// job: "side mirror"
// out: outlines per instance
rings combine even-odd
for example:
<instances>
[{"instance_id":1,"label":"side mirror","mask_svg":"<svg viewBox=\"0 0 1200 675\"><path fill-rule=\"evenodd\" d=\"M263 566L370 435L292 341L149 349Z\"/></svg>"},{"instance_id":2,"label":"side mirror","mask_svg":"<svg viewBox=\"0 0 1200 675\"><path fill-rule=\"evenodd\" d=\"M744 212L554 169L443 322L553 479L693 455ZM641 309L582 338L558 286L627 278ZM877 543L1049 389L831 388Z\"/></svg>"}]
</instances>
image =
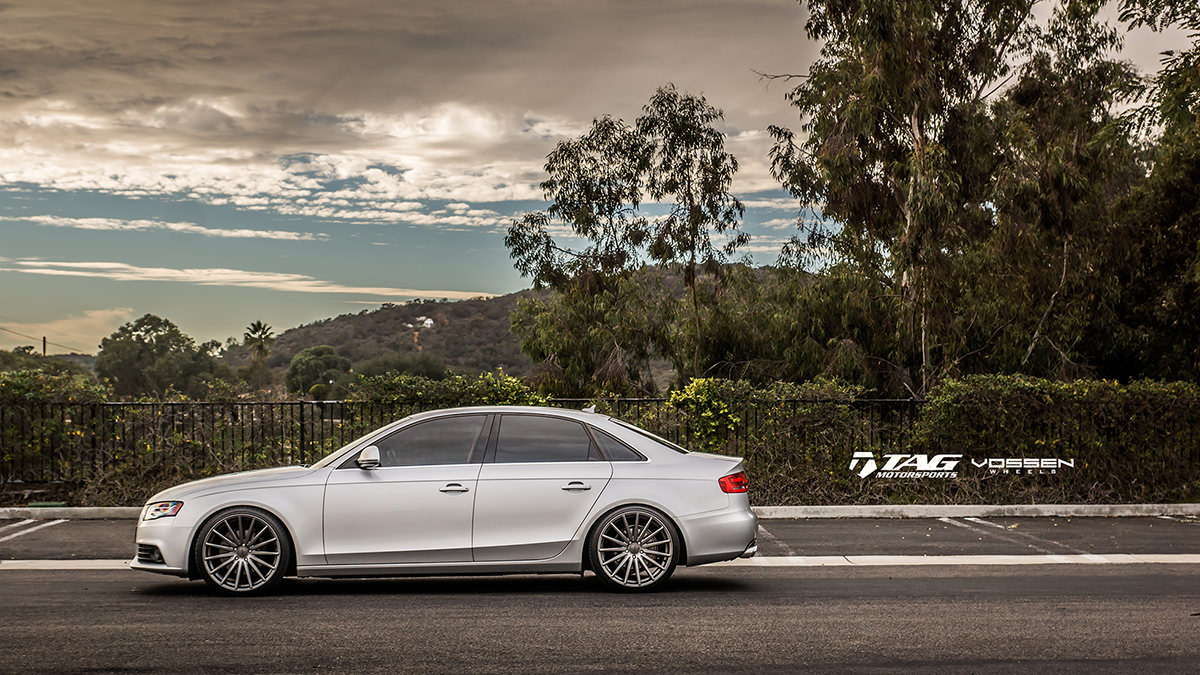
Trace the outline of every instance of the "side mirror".
<instances>
[{"instance_id":1,"label":"side mirror","mask_svg":"<svg viewBox=\"0 0 1200 675\"><path fill-rule=\"evenodd\" d=\"M356 460L357 465L364 470L372 470L380 467L380 460L379 447L372 445L362 450Z\"/></svg>"}]
</instances>

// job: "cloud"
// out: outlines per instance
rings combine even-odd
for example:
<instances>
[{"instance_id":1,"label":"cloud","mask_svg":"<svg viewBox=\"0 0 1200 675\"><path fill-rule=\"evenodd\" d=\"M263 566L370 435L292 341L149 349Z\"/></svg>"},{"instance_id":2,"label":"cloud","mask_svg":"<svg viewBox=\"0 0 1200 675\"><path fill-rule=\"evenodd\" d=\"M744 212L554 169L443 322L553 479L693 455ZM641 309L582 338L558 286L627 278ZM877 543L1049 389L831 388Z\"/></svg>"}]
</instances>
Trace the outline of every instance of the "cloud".
<instances>
[{"instance_id":1,"label":"cloud","mask_svg":"<svg viewBox=\"0 0 1200 675\"><path fill-rule=\"evenodd\" d=\"M752 198L742 200L744 206L748 208L754 208L776 210L784 210L795 211L801 209L801 204L797 199L790 197L783 197L781 198L774 198L758 199ZM777 183L774 188L779 189Z\"/></svg>"},{"instance_id":2,"label":"cloud","mask_svg":"<svg viewBox=\"0 0 1200 675\"><path fill-rule=\"evenodd\" d=\"M755 253L768 254L773 256L779 254L783 246L788 240L768 241L756 240L739 248L737 254L751 254Z\"/></svg>"},{"instance_id":3,"label":"cloud","mask_svg":"<svg viewBox=\"0 0 1200 675\"><path fill-rule=\"evenodd\" d=\"M767 166L768 124L796 126L800 119L785 99L788 83L762 81L754 72L804 72L822 45L803 37L806 11L791 0L740 0L734 2L611 0L597 4L565 0L453 0L449 2L352 0L294 0L285 12L262 0L171 3L143 0L109 3L20 0L0 6L0 182L125 195L183 197L250 210L348 221L401 222L412 203L433 200L477 203L541 198L542 163L556 140L581 133L595 116L610 114L632 121L655 88L670 81L724 109L729 148L741 161L734 188L742 194L778 188ZM1153 67L1161 50L1188 43L1186 35L1155 35L1127 56ZM795 208L788 200L762 208Z\"/></svg>"},{"instance_id":4,"label":"cloud","mask_svg":"<svg viewBox=\"0 0 1200 675\"><path fill-rule=\"evenodd\" d=\"M104 7L77 3L31 2L0 6L0 58L6 74L0 86L0 182L125 195L184 197L251 210L352 221L399 222L408 202L434 200L477 203L541 198L542 163L556 140L582 132L593 118L608 112L631 120L655 88L671 80L725 108L731 144L743 162L737 185L774 187L765 168L765 126L790 118L782 89L767 90L750 70L785 70L817 48L801 39L802 9L781 0L742 0L737 3L617 0L593 5L563 0L457 0L449 3L297 0L282 14L274 4L251 1L180 4L134 0ZM622 49L611 49L618 34Z\"/></svg>"},{"instance_id":5,"label":"cloud","mask_svg":"<svg viewBox=\"0 0 1200 675\"><path fill-rule=\"evenodd\" d=\"M797 218L775 218L757 224L757 227L779 230L784 230L794 228L797 223Z\"/></svg>"},{"instance_id":6,"label":"cloud","mask_svg":"<svg viewBox=\"0 0 1200 675\"><path fill-rule=\"evenodd\" d=\"M408 289L346 285L317 279L308 275L241 270L222 268L175 268L143 267L117 262L59 262L40 260L18 260L13 267L0 267L0 272L13 272L52 276L96 278L119 281L188 283L193 285L256 288L282 292L373 295L395 298L427 298L466 299L478 297L491 297L492 293L449 290Z\"/></svg>"},{"instance_id":7,"label":"cloud","mask_svg":"<svg viewBox=\"0 0 1200 675\"><path fill-rule=\"evenodd\" d=\"M86 346L98 344L103 337L111 334L114 330L133 316L134 310L128 306L102 309L87 310L82 313L42 322L5 323L5 327L13 331L36 336L46 336L50 342L58 342L72 351L90 353L95 347ZM6 333L1 338L5 343L20 344L30 344L27 340Z\"/></svg>"},{"instance_id":8,"label":"cloud","mask_svg":"<svg viewBox=\"0 0 1200 675\"><path fill-rule=\"evenodd\" d=\"M11 222L29 221L43 226L101 231L163 231L223 238L263 239L293 241L311 241L328 239L327 234L274 230L212 228L191 223L169 222L154 220L124 220L112 218L77 218L42 215L25 217L4 217L0 220Z\"/></svg>"}]
</instances>

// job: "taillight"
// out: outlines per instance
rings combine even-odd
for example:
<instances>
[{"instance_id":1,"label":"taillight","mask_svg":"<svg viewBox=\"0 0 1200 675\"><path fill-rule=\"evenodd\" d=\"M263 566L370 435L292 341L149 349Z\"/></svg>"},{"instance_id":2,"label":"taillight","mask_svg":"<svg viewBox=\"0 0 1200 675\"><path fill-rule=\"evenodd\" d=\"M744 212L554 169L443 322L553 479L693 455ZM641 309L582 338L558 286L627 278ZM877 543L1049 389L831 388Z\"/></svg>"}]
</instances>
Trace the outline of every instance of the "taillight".
<instances>
[{"instance_id":1,"label":"taillight","mask_svg":"<svg viewBox=\"0 0 1200 675\"><path fill-rule=\"evenodd\" d=\"M743 493L748 491L748 479L745 472L738 472L721 477L718 481L721 489L724 493Z\"/></svg>"}]
</instances>

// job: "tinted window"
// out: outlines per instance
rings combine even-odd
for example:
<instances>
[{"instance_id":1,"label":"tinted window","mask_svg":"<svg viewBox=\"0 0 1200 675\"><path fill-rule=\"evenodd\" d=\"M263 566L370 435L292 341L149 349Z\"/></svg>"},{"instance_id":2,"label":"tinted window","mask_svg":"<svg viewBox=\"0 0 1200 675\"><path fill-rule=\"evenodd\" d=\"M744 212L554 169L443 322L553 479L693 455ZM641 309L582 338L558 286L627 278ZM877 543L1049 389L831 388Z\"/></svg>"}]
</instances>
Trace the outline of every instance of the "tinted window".
<instances>
[{"instance_id":1,"label":"tinted window","mask_svg":"<svg viewBox=\"0 0 1200 675\"><path fill-rule=\"evenodd\" d=\"M682 454L688 454L688 450L659 436L621 420L614 418L609 418L615 423L646 438L651 440L669 449Z\"/></svg>"},{"instance_id":2,"label":"tinted window","mask_svg":"<svg viewBox=\"0 0 1200 675\"><path fill-rule=\"evenodd\" d=\"M485 415L468 415L435 419L407 427L377 442L380 452L381 465L385 467L445 464L460 464L469 462L470 455L483 427Z\"/></svg>"},{"instance_id":3,"label":"tinted window","mask_svg":"<svg viewBox=\"0 0 1200 675\"><path fill-rule=\"evenodd\" d=\"M583 426L573 421L548 417L516 415L506 415L501 418L495 461L499 463L528 462L588 461L591 448L591 440Z\"/></svg>"},{"instance_id":4,"label":"tinted window","mask_svg":"<svg viewBox=\"0 0 1200 675\"><path fill-rule=\"evenodd\" d=\"M597 441L602 448L606 456L612 461L643 461L644 458L627 445L604 432L597 429L593 428L593 433Z\"/></svg>"}]
</instances>

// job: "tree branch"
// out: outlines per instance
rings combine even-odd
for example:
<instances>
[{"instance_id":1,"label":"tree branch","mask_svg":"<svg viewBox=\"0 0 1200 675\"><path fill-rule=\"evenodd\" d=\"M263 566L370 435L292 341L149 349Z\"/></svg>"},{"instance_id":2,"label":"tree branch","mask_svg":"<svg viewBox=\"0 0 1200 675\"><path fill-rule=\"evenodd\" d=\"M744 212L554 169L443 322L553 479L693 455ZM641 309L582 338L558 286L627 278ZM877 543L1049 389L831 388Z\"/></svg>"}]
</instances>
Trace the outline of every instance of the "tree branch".
<instances>
[{"instance_id":1,"label":"tree branch","mask_svg":"<svg viewBox=\"0 0 1200 675\"><path fill-rule=\"evenodd\" d=\"M1052 295L1049 303L1039 322L1023 359L1020 365L1025 366L1031 355L1033 350L1041 336L1041 330L1053 307L1056 299L1065 284L1068 268L1068 247L1070 236L1064 240L1063 249L1063 268L1060 283Z\"/></svg>"},{"instance_id":2,"label":"tree branch","mask_svg":"<svg viewBox=\"0 0 1200 675\"><path fill-rule=\"evenodd\" d=\"M749 70L759 76L760 79L769 80L780 80L807 79L812 76L808 74L795 74L791 73L775 74L769 74L753 69Z\"/></svg>"}]
</instances>

